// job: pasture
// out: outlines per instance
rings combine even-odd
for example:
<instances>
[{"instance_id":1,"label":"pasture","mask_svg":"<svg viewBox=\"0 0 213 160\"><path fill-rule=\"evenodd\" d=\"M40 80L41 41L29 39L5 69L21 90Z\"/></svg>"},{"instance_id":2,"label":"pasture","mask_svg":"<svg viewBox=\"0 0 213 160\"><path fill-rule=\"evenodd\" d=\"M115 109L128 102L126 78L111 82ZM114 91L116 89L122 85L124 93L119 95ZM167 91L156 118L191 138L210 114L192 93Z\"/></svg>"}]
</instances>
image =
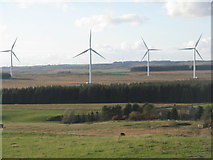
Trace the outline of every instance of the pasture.
<instances>
[{"instance_id":1,"label":"pasture","mask_svg":"<svg viewBox=\"0 0 213 160\"><path fill-rule=\"evenodd\" d=\"M90 123L70 124L62 124L59 122L53 122L47 121L47 118L53 116L61 114L68 109L78 110L76 112L99 111L104 104L40 104L20 105L3 105L3 120L5 127L3 133L3 158L187 158L211 158L211 130L206 128L202 129L197 129L197 124L201 122L191 121L163 121L159 120L145 121L110 121ZM192 124L188 126L175 126L176 123L181 123L186 122ZM119 137L121 132L125 132L126 136ZM155 104L159 107L162 105L172 105L170 104ZM116 105L114 104L106 104L109 105Z\"/></svg>"},{"instance_id":2,"label":"pasture","mask_svg":"<svg viewBox=\"0 0 213 160\"><path fill-rule=\"evenodd\" d=\"M203 122L192 121L164 121L160 120L144 121L110 121L90 123L70 124L62 124L57 121L46 121L51 117L61 115L67 110L73 110L78 114L94 111L100 111L105 104L16 104L12 105L3 105L3 122L5 126L2 134L3 152L3 158L207 158L211 159L211 130L205 128L200 130L196 125ZM192 80L192 71L161 72L151 72L151 76L147 77L145 72L131 72L123 70L104 71L104 72L97 70L93 72L93 79L94 83L102 84L121 83L148 82L161 81ZM87 71L80 70L70 74L59 74L55 73L47 74L18 74L12 79L2 79L3 88L17 88L37 86L42 86L57 85L68 86L84 84L88 79ZM197 71L198 80L211 80L211 71ZM181 123L184 122L191 123L187 126L175 126L176 123ZM156 107L174 105L172 104L155 104ZM126 136L119 137L121 132L125 132ZM127 103L120 103L119 105L123 106ZM202 104L192 104L195 106ZM109 106L114 104L106 104Z\"/></svg>"},{"instance_id":3,"label":"pasture","mask_svg":"<svg viewBox=\"0 0 213 160\"><path fill-rule=\"evenodd\" d=\"M114 70L104 71L94 70L93 75L93 82L99 84L123 83L145 82L166 81L189 80L193 79L192 78L192 72L190 71L180 71L160 72L152 72L150 73L150 77L147 77L145 72L140 72L118 71ZM82 72L82 70L80 70L72 73L60 74L55 73L49 74L20 74L15 75L15 78L11 79L4 79L2 80L2 84L3 88L17 88L37 86L42 86L57 85L68 86L84 84L88 81L88 76L87 72ZM197 75L199 78L199 80L210 80L211 78L211 71L197 71Z\"/></svg>"}]
</instances>

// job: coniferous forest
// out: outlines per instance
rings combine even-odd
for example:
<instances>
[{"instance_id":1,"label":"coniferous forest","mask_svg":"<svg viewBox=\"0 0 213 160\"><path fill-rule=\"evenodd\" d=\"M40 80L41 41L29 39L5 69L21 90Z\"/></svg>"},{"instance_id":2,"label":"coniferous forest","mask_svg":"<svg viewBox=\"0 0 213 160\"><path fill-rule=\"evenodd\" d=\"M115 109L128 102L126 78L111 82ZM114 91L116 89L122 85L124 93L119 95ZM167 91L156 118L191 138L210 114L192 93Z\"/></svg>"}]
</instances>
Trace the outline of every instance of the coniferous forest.
<instances>
[{"instance_id":1,"label":"coniferous forest","mask_svg":"<svg viewBox=\"0 0 213 160\"><path fill-rule=\"evenodd\" d=\"M141 83L121 84L117 84L103 85L97 84L89 85L87 84L79 86L46 86L23 88L18 88L2 89L2 104L29 104L38 103L42 104L55 103L123 103L130 103L128 102L139 103L147 102L154 103L197 103L202 102L202 103L211 101L211 90L212 86L211 81L187 81L165 82L151 82Z\"/></svg>"},{"instance_id":2,"label":"coniferous forest","mask_svg":"<svg viewBox=\"0 0 213 160\"><path fill-rule=\"evenodd\" d=\"M151 69L153 71L160 71L158 72L163 71L187 71L192 70L193 66L189 65L172 65L170 66L152 66ZM147 67L145 66L135 66L137 67L133 67L129 70L132 72L143 72L147 70ZM210 70L212 69L212 65L199 65L195 67L197 68L195 69L200 70Z\"/></svg>"}]
</instances>

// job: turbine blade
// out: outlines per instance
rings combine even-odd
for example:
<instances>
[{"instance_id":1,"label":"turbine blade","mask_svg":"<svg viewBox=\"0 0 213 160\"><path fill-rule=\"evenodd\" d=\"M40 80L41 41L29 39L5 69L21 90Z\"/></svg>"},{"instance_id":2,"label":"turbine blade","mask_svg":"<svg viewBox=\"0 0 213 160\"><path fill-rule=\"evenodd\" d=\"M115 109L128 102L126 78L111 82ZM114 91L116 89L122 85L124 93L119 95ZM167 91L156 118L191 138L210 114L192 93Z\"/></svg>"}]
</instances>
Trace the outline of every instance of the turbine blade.
<instances>
[{"instance_id":1,"label":"turbine blade","mask_svg":"<svg viewBox=\"0 0 213 160\"><path fill-rule=\"evenodd\" d=\"M5 51L0 51L1 52L10 52L12 50L3 50Z\"/></svg>"},{"instance_id":2,"label":"turbine blade","mask_svg":"<svg viewBox=\"0 0 213 160\"><path fill-rule=\"evenodd\" d=\"M195 48L181 48L183 49L178 49L181 50L193 50Z\"/></svg>"},{"instance_id":3,"label":"turbine blade","mask_svg":"<svg viewBox=\"0 0 213 160\"><path fill-rule=\"evenodd\" d=\"M16 58L19 62L20 62L20 61L16 55L13 51L11 51L12 53Z\"/></svg>"},{"instance_id":4,"label":"turbine blade","mask_svg":"<svg viewBox=\"0 0 213 160\"><path fill-rule=\"evenodd\" d=\"M141 38L146 48L148 49L148 47L142 37L141 35Z\"/></svg>"},{"instance_id":5,"label":"turbine blade","mask_svg":"<svg viewBox=\"0 0 213 160\"><path fill-rule=\"evenodd\" d=\"M104 59L106 58L104 57L94 50L92 48L91 50Z\"/></svg>"},{"instance_id":6,"label":"turbine blade","mask_svg":"<svg viewBox=\"0 0 213 160\"><path fill-rule=\"evenodd\" d=\"M142 61L149 51L148 49L141 60Z\"/></svg>"},{"instance_id":7,"label":"turbine blade","mask_svg":"<svg viewBox=\"0 0 213 160\"><path fill-rule=\"evenodd\" d=\"M203 60L203 59L197 49L195 49L195 50L202 60Z\"/></svg>"},{"instance_id":8,"label":"turbine blade","mask_svg":"<svg viewBox=\"0 0 213 160\"><path fill-rule=\"evenodd\" d=\"M17 38L16 38L12 46L11 51L13 49L15 44L17 40Z\"/></svg>"},{"instance_id":9,"label":"turbine blade","mask_svg":"<svg viewBox=\"0 0 213 160\"><path fill-rule=\"evenodd\" d=\"M202 34L201 34L198 40L195 45L195 49L196 48L201 38Z\"/></svg>"},{"instance_id":10,"label":"turbine blade","mask_svg":"<svg viewBox=\"0 0 213 160\"><path fill-rule=\"evenodd\" d=\"M77 57L83 54L89 50L88 48L87 50L86 50L75 56L73 58Z\"/></svg>"},{"instance_id":11,"label":"turbine blade","mask_svg":"<svg viewBox=\"0 0 213 160\"><path fill-rule=\"evenodd\" d=\"M91 33L91 29L90 32L90 36L89 43L91 49L91 35L92 37Z\"/></svg>"},{"instance_id":12,"label":"turbine blade","mask_svg":"<svg viewBox=\"0 0 213 160\"><path fill-rule=\"evenodd\" d=\"M151 51L160 51L162 49L148 49Z\"/></svg>"}]
</instances>

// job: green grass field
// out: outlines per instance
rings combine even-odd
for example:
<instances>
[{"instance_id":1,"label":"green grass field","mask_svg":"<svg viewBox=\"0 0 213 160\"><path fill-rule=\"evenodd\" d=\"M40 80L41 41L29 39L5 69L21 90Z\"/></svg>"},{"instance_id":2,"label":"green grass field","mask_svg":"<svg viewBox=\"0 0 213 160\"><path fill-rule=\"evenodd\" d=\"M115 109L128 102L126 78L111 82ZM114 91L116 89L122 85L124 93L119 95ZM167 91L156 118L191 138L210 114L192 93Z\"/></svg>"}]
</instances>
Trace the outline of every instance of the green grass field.
<instances>
[{"instance_id":1,"label":"green grass field","mask_svg":"<svg viewBox=\"0 0 213 160\"><path fill-rule=\"evenodd\" d=\"M102 103L94 104L96 103L92 104L26 104L19 104L3 105L3 115L2 117L4 122L44 122L49 118L57 115L61 115L67 110L72 110L79 114L82 113L86 113L92 111L100 111L101 109L104 105L111 106L119 104L120 105L124 107L127 103ZM167 106L171 106L175 104L171 104L167 103L169 104L155 104L156 107ZM210 105L208 104L186 104L189 105L193 105L196 107L200 105L205 106L203 107ZM138 104L142 105L145 103L140 103ZM185 104L177 104L180 105L187 105Z\"/></svg>"},{"instance_id":2,"label":"green grass field","mask_svg":"<svg viewBox=\"0 0 213 160\"><path fill-rule=\"evenodd\" d=\"M33 133L7 132L3 134L3 158L9 158L13 157L20 158L63 158L122 158L179 158L188 157L193 158L195 157L210 158L210 137L189 137L182 135L175 136L168 134L159 134L147 136L142 135L121 137L119 140L117 136L104 136L82 135L84 136L74 135L53 134L47 133Z\"/></svg>"},{"instance_id":3,"label":"green grass field","mask_svg":"<svg viewBox=\"0 0 213 160\"><path fill-rule=\"evenodd\" d=\"M100 110L104 104L45 104L20 105L3 105L3 120L5 127L3 133L3 158L211 158L211 130L207 129L198 129L197 124L201 122L189 121L184 121L191 124L190 126L174 127L175 121L163 121L159 120L147 121L111 121L91 123L73 124L62 124L59 122L55 122L45 121L49 117L61 114L68 109L76 110L78 112L85 112L93 110ZM119 136L122 131L127 135L121 138ZM156 106L167 105L172 105L170 104L156 104ZM161 127L169 124L170 127ZM111 106L115 104L107 104Z\"/></svg>"}]
</instances>

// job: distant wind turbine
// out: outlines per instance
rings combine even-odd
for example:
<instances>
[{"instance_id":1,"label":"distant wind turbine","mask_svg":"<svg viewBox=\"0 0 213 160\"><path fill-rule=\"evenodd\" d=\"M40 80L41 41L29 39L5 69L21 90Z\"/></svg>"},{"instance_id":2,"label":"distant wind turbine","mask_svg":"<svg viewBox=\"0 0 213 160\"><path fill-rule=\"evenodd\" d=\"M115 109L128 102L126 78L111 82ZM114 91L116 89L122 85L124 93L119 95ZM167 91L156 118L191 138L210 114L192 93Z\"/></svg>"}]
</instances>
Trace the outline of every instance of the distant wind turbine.
<instances>
[{"instance_id":1,"label":"distant wind turbine","mask_svg":"<svg viewBox=\"0 0 213 160\"><path fill-rule=\"evenodd\" d=\"M200 54L196 48L201 38L202 34L201 34L198 40L193 48L183 48L179 50L193 50L193 78L195 79L199 78L196 76L196 52L202 60L203 60L203 59Z\"/></svg>"},{"instance_id":2,"label":"distant wind turbine","mask_svg":"<svg viewBox=\"0 0 213 160\"><path fill-rule=\"evenodd\" d=\"M158 51L161 49L149 49L142 37L141 38L144 44L147 49L147 50L144 55L141 61L145 58L146 54L147 56L147 76L151 75L150 74L150 58L149 51Z\"/></svg>"},{"instance_id":3,"label":"distant wind turbine","mask_svg":"<svg viewBox=\"0 0 213 160\"><path fill-rule=\"evenodd\" d=\"M92 49L91 45L92 47L91 40L92 36L91 33L91 29L90 31L89 45L89 49L88 49L77 55L72 58L74 58L79 56L87 52L87 51L91 51L88 53L90 53L89 60L89 82L87 83L92 84L92 51L96 54L103 58L104 60L105 58L93 49Z\"/></svg>"},{"instance_id":4,"label":"distant wind turbine","mask_svg":"<svg viewBox=\"0 0 213 160\"><path fill-rule=\"evenodd\" d=\"M16 55L13 50L15 44L17 40L17 38L16 38L10 50L8 50L0 51L1 52L10 52L11 54L11 60L10 73L11 77L13 77L13 55L14 55L16 59L20 62L20 61Z\"/></svg>"}]
</instances>

